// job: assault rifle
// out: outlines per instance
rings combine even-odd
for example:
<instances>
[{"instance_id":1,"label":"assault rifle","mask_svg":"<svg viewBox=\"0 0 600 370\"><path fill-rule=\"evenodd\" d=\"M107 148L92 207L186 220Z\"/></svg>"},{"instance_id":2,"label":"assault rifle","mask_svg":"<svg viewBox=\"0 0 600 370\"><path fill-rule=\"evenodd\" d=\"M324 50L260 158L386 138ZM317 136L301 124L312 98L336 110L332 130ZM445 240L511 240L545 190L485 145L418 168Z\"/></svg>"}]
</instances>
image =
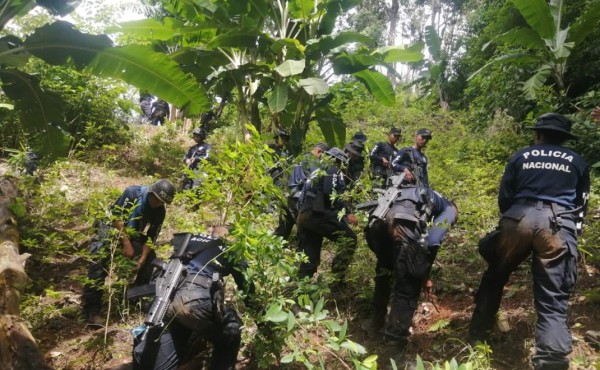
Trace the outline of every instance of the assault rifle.
<instances>
[{"instance_id":1,"label":"assault rifle","mask_svg":"<svg viewBox=\"0 0 600 370\"><path fill-rule=\"evenodd\" d=\"M370 215L370 221L368 226L371 227L376 220L384 220L387 213L401 192L401 185L405 177L405 173L393 175L389 179L391 185L385 190L381 190L377 189L381 194L378 198L377 202L371 201L357 205L356 209L365 209L374 208Z\"/></svg>"},{"instance_id":2,"label":"assault rifle","mask_svg":"<svg viewBox=\"0 0 600 370\"><path fill-rule=\"evenodd\" d=\"M175 292L184 275L186 267L182 262L182 258L186 252L192 235L191 233L181 233L174 236L172 244L174 248L174 252L168 263L162 265L162 272L155 282L155 297L144 322L148 329L144 334L144 339L148 332L154 328L160 328L164 326L163 319L172 300Z\"/></svg>"}]
</instances>

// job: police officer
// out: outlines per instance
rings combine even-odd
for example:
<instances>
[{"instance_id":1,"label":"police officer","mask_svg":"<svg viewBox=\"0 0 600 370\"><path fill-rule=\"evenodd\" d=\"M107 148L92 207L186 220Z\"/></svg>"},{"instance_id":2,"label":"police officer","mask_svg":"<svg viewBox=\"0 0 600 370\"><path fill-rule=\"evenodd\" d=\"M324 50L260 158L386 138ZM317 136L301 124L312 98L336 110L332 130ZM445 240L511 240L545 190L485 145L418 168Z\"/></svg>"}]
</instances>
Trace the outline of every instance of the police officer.
<instances>
[{"instance_id":1,"label":"police officer","mask_svg":"<svg viewBox=\"0 0 600 370\"><path fill-rule=\"evenodd\" d=\"M178 287L165 317L168 326L160 331L160 338L152 338L149 334L144 341L134 340L133 358L134 370L175 370L192 349L194 334L213 344L213 351L208 369L217 370L234 370L241 342L241 329L242 323L235 309L224 304L223 298L224 292L222 277L231 274L239 289L246 289L246 282L232 255L223 239L227 232L225 227L216 227L211 235L192 234L186 254L194 255L186 265L186 277Z\"/></svg>"},{"instance_id":2,"label":"police officer","mask_svg":"<svg viewBox=\"0 0 600 370\"><path fill-rule=\"evenodd\" d=\"M360 177L364 169L364 158L363 154L364 146L361 141L353 141L345 145L344 151L348 158L348 162L346 172L347 176L349 180L349 185L353 185Z\"/></svg>"},{"instance_id":3,"label":"police officer","mask_svg":"<svg viewBox=\"0 0 600 370\"><path fill-rule=\"evenodd\" d=\"M534 369L569 369L567 356L572 350L567 314L569 295L576 281L577 241L576 221L578 213L586 207L590 185L589 167L577 153L562 146L566 140L578 138L571 134L571 120L559 114L548 113L539 117L535 125L535 140L533 145L517 152L508 162L501 181L498 202L502 216L497 229L482 239L479 244L479 251L489 265L484 273L475 299L476 305L470 324L469 339L474 342L488 339L502 298L503 288L511 274L529 255L533 254L532 264L533 290L535 306L537 312L536 335L536 353L532 359Z\"/></svg>"},{"instance_id":4,"label":"police officer","mask_svg":"<svg viewBox=\"0 0 600 370\"><path fill-rule=\"evenodd\" d=\"M367 136L361 131L357 131L351 138L350 142L356 142L360 143L364 145L365 144L367 140Z\"/></svg>"},{"instance_id":5,"label":"police officer","mask_svg":"<svg viewBox=\"0 0 600 370\"><path fill-rule=\"evenodd\" d=\"M313 276L319 265L323 238L327 238L337 243L339 249L333 260L332 269L337 281L342 284L345 282L345 275L351 261L357 245L357 236L348 224L357 225L358 219L351 211L349 203L342 201L338 198L332 200L332 193L342 194L346 187L341 167L347 162L347 158L341 149L334 147L324 153L331 159L330 163L323 162L323 167L314 171L304 185L299 202L299 215L297 220L298 234L298 250L306 254L309 261L301 264L299 273L301 278ZM340 220L337 214L344 208L346 215Z\"/></svg>"},{"instance_id":6,"label":"police officer","mask_svg":"<svg viewBox=\"0 0 600 370\"><path fill-rule=\"evenodd\" d=\"M432 133L429 129L424 128L416 130L414 138L413 146L400 149L392 162L392 165L394 172L404 172L407 183L415 183L424 186L429 186L428 172L427 167L428 161L423 151L432 137Z\"/></svg>"},{"instance_id":7,"label":"police officer","mask_svg":"<svg viewBox=\"0 0 600 370\"><path fill-rule=\"evenodd\" d=\"M209 159L211 149L212 149L211 145L205 142L207 135L206 129L202 128L197 128L192 131L193 140L197 143L190 147L184 156L183 160L190 170L197 170L200 163ZM199 185L194 183L194 179L190 178L185 174L182 186L183 189L191 189L195 185Z\"/></svg>"},{"instance_id":8,"label":"police officer","mask_svg":"<svg viewBox=\"0 0 600 370\"><path fill-rule=\"evenodd\" d=\"M370 153L370 158L372 170L372 174L375 179L382 179L384 188L387 182L388 172L391 169L391 160L397 156L397 149L394 145L401 139L401 131L397 128L391 128L387 135L387 142L377 142Z\"/></svg>"},{"instance_id":9,"label":"police officer","mask_svg":"<svg viewBox=\"0 0 600 370\"><path fill-rule=\"evenodd\" d=\"M137 274L134 285L142 285L149 282L153 268L151 264L155 257L155 253L148 244L156 242L166 214L165 204L170 204L175 194L175 186L168 180L162 179L149 186L142 186L136 185L127 187L112 207L111 213L114 219L111 224L107 222L96 222L97 232L91 245L91 253L98 258L88 268L87 278L92 281L84 286L82 298L84 302L83 307L88 323L96 326L104 322L100 315L102 296L102 291L100 287L107 275L106 268L108 261L107 253L112 241L111 232L111 227L118 231L118 239L124 256L131 259L137 258ZM100 251L104 251L105 256L99 257L97 256Z\"/></svg>"},{"instance_id":10,"label":"police officer","mask_svg":"<svg viewBox=\"0 0 600 370\"><path fill-rule=\"evenodd\" d=\"M287 241L296 222L298 211L298 201L303 187L306 181L312 172L319 167L319 162L323 153L331 148L326 143L318 142L309 153L304 154L301 161L293 167L289 176L287 185L289 192L287 196L287 204L282 207L279 218L279 223L273 234L280 236Z\"/></svg>"},{"instance_id":11,"label":"police officer","mask_svg":"<svg viewBox=\"0 0 600 370\"><path fill-rule=\"evenodd\" d=\"M170 110L169 104L165 100L159 99L152 103L151 124L158 126L162 125L165 120L169 118Z\"/></svg>"},{"instance_id":12,"label":"police officer","mask_svg":"<svg viewBox=\"0 0 600 370\"><path fill-rule=\"evenodd\" d=\"M150 94L146 92L140 92L140 96L139 100L140 108L143 114L142 115L142 123L145 123L150 122L151 118L152 110L152 104L153 96Z\"/></svg>"},{"instance_id":13,"label":"police officer","mask_svg":"<svg viewBox=\"0 0 600 370\"><path fill-rule=\"evenodd\" d=\"M371 304L372 310L372 318L362 323L362 328L371 335L378 334L383 328L383 338L387 343L401 347L407 343L413 317L421 290L449 227L457 221L458 211L455 204L440 194L428 188L411 186L404 188L387 215L385 221L379 221L365 229L365 237L370 249L375 253L377 260L374 292ZM431 228L427 229L427 223L433 219ZM389 303L391 311L387 314Z\"/></svg>"}]
</instances>

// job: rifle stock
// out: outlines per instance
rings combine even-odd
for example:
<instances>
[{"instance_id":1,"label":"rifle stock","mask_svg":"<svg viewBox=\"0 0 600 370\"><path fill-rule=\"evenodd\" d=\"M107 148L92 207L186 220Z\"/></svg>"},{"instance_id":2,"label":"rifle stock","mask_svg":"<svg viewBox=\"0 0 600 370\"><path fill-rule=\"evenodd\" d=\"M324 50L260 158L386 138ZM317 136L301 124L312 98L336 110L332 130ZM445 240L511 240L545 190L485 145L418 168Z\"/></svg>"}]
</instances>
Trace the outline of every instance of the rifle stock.
<instances>
[{"instance_id":1,"label":"rifle stock","mask_svg":"<svg viewBox=\"0 0 600 370\"><path fill-rule=\"evenodd\" d=\"M148 328L144 334L144 338L150 329L164 327L164 317L171 302L178 286L181 281L185 266L180 259L185 253L188 247L192 234L190 233L180 233L175 236L172 243L173 244L174 252L170 260L163 269L163 272L157 280L155 284L156 294L145 320L145 323Z\"/></svg>"},{"instance_id":2,"label":"rifle stock","mask_svg":"<svg viewBox=\"0 0 600 370\"><path fill-rule=\"evenodd\" d=\"M377 220L383 220L396 199L401 192L401 185L405 177L405 173L400 173L402 174L392 176L389 178L391 181L391 186L386 189L383 194L379 197L377 201L377 205L370 216L369 228Z\"/></svg>"}]
</instances>

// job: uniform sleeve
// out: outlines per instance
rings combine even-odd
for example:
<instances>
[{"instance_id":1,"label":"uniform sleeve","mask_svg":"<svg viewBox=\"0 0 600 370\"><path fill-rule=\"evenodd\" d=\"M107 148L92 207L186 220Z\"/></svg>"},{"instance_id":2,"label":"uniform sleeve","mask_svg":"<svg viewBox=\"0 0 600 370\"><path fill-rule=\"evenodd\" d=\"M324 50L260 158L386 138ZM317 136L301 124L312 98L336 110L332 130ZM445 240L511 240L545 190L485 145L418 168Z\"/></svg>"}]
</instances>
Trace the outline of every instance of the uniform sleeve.
<instances>
[{"instance_id":1,"label":"uniform sleeve","mask_svg":"<svg viewBox=\"0 0 600 370\"><path fill-rule=\"evenodd\" d=\"M395 157L392 162L392 167L394 172L403 172L405 168L408 168L405 164L404 157L406 156L407 152L407 148L403 148L398 151L396 156Z\"/></svg>"},{"instance_id":2,"label":"uniform sleeve","mask_svg":"<svg viewBox=\"0 0 600 370\"><path fill-rule=\"evenodd\" d=\"M515 184L516 180L515 161L515 156L509 162L506 167L503 176L501 180L498 198L498 205L501 213L505 212L512 206L514 199L516 191Z\"/></svg>"},{"instance_id":3,"label":"uniform sleeve","mask_svg":"<svg viewBox=\"0 0 600 370\"><path fill-rule=\"evenodd\" d=\"M382 143L378 142L379 143L376 143L372 150L370 154L370 158L372 163L383 164L383 156L380 155Z\"/></svg>"},{"instance_id":4,"label":"uniform sleeve","mask_svg":"<svg viewBox=\"0 0 600 370\"><path fill-rule=\"evenodd\" d=\"M190 147L184 156L183 161L184 161L191 158L195 150L195 146L191 146L193 147Z\"/></svg>"},{"instance_id":5,"label":"uniform sleeve","mask_svg":"<svg viewBox=\"0 0 600 370\"><path fill-rule=\"evenodd\" d=\"M122 194L113 205L111 209L113 216L118 216L122 217L126 215L128 216L134 203L136 199L136 195L133 187L127 187Z\"/></svg>"}]
</instances>

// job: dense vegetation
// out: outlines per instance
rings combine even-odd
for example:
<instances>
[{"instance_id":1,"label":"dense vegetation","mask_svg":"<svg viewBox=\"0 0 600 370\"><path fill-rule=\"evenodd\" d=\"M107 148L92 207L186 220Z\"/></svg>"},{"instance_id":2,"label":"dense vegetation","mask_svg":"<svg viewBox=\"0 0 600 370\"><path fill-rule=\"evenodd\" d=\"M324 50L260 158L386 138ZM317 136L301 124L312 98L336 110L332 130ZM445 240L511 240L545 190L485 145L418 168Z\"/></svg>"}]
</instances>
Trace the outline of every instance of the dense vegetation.
<instances>
[{"instance_id":1,"label":"dense vegetation","mask_svg":"<svg viewBox=\"0 0 600 370\"><path fill-rule=\"evenodd\" d=\"M514 330L507 341L524 341L523 349L474 347L464 345L472 292L485 265L476 252L476 241L496 225L498 182L509 155L531 141L526 129L541 112L556 111L570 115L580 140L571 145L591 164L600 164L600 132L589 116L590 108L600 105L599 28L600 0L554 1L532 0L494 1L323 1L252 1L252 7L235 0L197 2L177 0L145 1L146 20L128 22L106 30L116 35L117 47L107 36L80 33L49 15L20 18L34 2L12 0L0 12L0 140L13 174L22 171L28 148L43 154L38 175L21 177L22 197L14 209L21 222L21 246L33 256L26 266L32 282L21 308L49 363L59 369L112 368L129 361L129 329L142 320L139 310L123 301L123 288L131 278L131 261L117 258L112 262L119 273L108 287L110 295L109 324L101 333L86 329L79 315L79 291L85 275L86 247L94 219L105 214L123 187L166 177L178 184L184 170L180 159L189 141L190 124L181 117L161 128L137 124L137 94L120 79L171 101L198 127L201 113L211 110L215 117L207 125L215 159L202 169L206 174L201 191L180 193L169 210L157 250L167 256L171 234L180 231L205 231L212 223L231 222L233 247L248 258L247 276L257 284L256 309L245 307L232 291L229 298L243 314L245 324L243 366L251 369L281 366L372 369L403 364L420 354L433 367L455 358L466 368L519 368L527 365L535 317L522 312L530 299L528 267L520 269L505 296L507 321ZM439 307L428 305L406 360L360 332L359 321L368 316L374 258L359 235L359 249L350 271L351 285L347 293L330 292L328 267L308 284L294 280L301 257L270 233L278 221L274 205L284 196L264 171L274 163L265 145L277 125L292 131L292 151L298 154L320 140L341 146L359 129L368 136L367 151L392 125L403 129L403 145L409 145L415 128L429 127L434 137L427 149L432 187L457 202L461 217L444 246L434 270ZM590 213L579 245L584 261L574 304L573 330L577 337L597 323L600 292L596 277L600 268L597 173L593 171ZM582 339L575 344L574 367L598 367L598 357ZM356 203L369 198L370 180L366 173L350 196ZM69 46L59 50L37 48L55 37L68 38ZM52 14L67 14L62 2L45 1ZM296 296L307 311L296 317L290 310ZM406 47L388 47L393 32L406 42ZM93 50L81 54L80 45L88 43ZM274 5L287 4L287 13ZM150 81L152 72L162 76Z\"/></svg>"}]
</instances>

